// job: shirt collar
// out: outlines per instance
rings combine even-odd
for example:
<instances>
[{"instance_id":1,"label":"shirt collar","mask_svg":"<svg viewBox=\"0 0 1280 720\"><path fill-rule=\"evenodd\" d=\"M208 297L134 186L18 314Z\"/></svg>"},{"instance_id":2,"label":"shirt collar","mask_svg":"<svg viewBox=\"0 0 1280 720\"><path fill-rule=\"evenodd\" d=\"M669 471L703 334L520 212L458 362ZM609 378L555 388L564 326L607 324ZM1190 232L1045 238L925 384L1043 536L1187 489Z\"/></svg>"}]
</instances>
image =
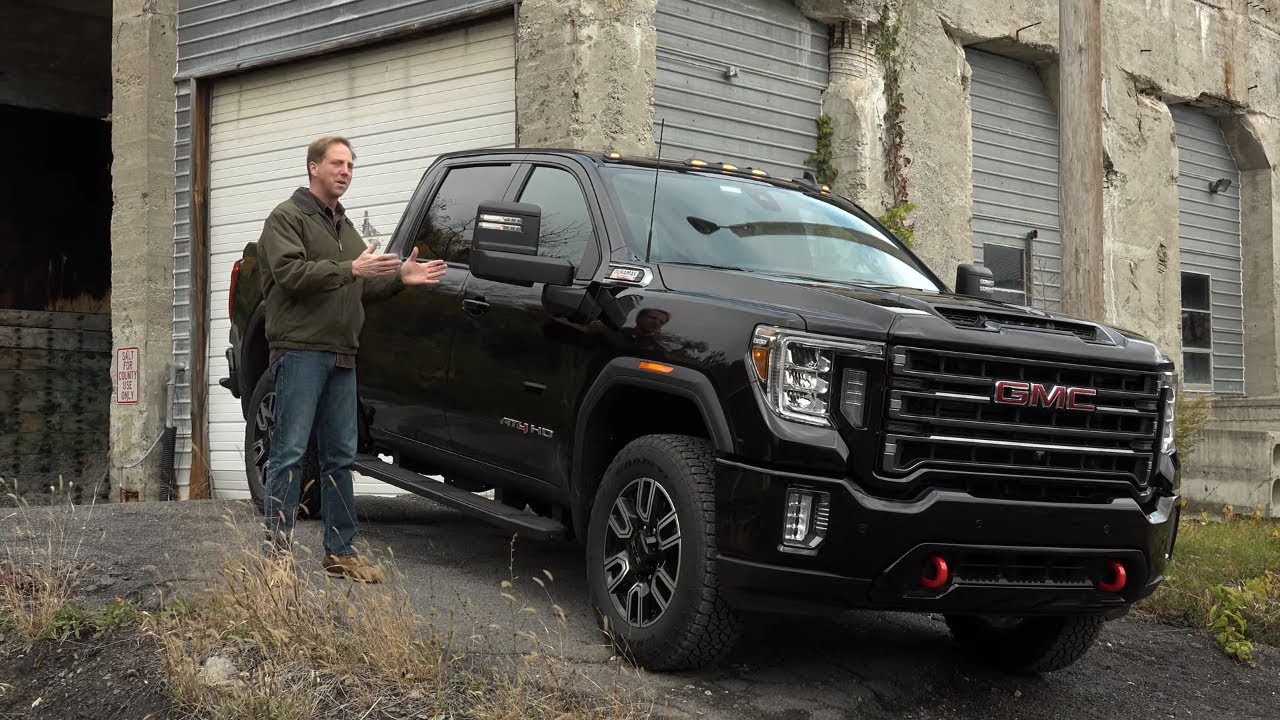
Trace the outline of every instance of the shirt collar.
<instances>
[{"instance_id":1,"label":"shirt collar","mask_svg":"<svg viewBox=\"0 0 1280 720\"><path fill-rule=\"evenodd\" d=\"M299 187L294 193L291 199L305 214L312 215L329 209L306 187ZM342 204L338 202L333 212L333 217L341 217L345 216L345 210Z\"/></svg>"}]
</instances>

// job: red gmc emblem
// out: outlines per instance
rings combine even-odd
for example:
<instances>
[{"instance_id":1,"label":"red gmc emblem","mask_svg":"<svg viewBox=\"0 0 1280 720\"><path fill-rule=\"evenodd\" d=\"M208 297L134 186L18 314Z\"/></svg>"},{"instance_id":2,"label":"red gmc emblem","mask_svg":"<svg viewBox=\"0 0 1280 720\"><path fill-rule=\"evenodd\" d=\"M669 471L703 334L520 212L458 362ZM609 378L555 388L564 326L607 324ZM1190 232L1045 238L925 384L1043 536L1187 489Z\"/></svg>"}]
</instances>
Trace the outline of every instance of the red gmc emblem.
<instances>
[{"instance_id":1,"label":"red gmc emblem","mask_svg":"<svg viewBox=\"0 0 1280 720\"><path fill-rule=\"evenodd\" d=\"M998 404L1084 411L1095 411L1095 406L1086 400L1097 396L1096 390L1089 388L1062 386L1058 385L1051 386L1039 383L1016 381L996 381L994 400Z\"/></svg>"}]
</instances>

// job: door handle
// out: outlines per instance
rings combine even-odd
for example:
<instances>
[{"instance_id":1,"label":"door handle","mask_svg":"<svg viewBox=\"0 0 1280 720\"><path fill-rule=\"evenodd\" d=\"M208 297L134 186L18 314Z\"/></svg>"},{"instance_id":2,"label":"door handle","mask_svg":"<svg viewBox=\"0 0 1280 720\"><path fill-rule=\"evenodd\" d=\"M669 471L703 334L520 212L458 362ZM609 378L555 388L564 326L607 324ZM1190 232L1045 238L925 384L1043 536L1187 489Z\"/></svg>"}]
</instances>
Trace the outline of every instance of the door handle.
<instances>
[{"instance_id":1,"label":"door handle","mask_svg":"<svg viewBox=\"0 0 1280 720\"><path fill-rule=\"evenodd\" d=\"M464 309L470 313L477 315L487 312L490 308L490 304L482 297L464 299L462 302Z\"/></svg>"}]
</instances>

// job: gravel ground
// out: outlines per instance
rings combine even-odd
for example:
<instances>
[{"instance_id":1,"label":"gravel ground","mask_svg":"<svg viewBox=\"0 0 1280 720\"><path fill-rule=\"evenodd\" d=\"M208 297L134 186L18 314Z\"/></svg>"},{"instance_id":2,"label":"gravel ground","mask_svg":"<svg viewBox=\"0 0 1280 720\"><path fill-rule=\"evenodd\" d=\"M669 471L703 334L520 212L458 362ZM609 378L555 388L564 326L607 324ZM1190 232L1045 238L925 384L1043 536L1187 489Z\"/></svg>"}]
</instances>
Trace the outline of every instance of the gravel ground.
<instances>
[{"instance_id":1,"label":"gravel ground","mask_svg":"<svg viewBox=\"0 0 1280 720\"><path fill-rule=\"evenodd\" d=\"M1280 705L1280 651L1257 647L1258 668L1248 668L1224 656L1207 633L1165 625L1136 615L1108 624L1093 652L1070 669L1037 678L1008 677L988 670L959 655L940 617L854 612L835 620L755 619L738 649L723 667L705 672L641 676L654 696L680 716L766 720L824 720L838 718L949 718L983 720L1059 718L1190 718L1275 719ZM610 678L619 662L596 631L586 603L581 550L572 544L514 542L504 532L417 497L361 498L362 540L379 553L393 555L400 583L418 611L436 618L451 618L460 636L489 633L477 645L502 650L524 649L512 627L544 631L554 603L564 608L569 621L550 635L562 655ZM52 535L95 566L85 584L85 603L106 603L117 597L152 605L164 593L193 593L215 581L222 552L235 526L251 534L252 520L246 503L203 501L114 505L78 509L72 522L61 521ZM0 680L0 717L168 717L155 650L143 639L126 634L103 646L38 647L32 652L0 651L0 665L10 668ZM44 512L30 509L25 515L0 513L5 548L18 557L50 536ZM510 591L539 613L518 615L501 596L504 579L515 583ZM318 523L300 524L299 542L319 548ZM548 573L552 579L544 589L531 581ZM81 701L106 698L91 708Z\"/></svg>"}]
</instances>

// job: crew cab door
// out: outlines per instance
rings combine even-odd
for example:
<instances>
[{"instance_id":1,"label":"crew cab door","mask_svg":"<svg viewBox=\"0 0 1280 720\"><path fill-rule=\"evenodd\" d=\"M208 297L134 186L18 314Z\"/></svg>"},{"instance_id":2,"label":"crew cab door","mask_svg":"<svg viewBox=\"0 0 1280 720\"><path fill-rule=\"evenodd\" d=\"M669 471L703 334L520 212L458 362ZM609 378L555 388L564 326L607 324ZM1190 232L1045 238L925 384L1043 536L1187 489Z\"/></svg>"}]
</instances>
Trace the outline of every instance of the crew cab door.
<instances>
[{"instance_id":1,"label":"crew cab door","mask_svg":"<svg viewBox=\"0 0 1280 720\"><path fill-rule=\"evenodd\" d=\"M558 322L544 306L541 282L528 287L482 279L472 274L467 279L461 295L462 322L452 361L453 386L459 397L449 409L453 441L460 454L553 484L565 475L566 458L557 451L568 444L572 431L573 386L585 363L585 349L556 339ZM506 197L489 198L540 205L539 255L565 259L573 263L582 284L596 272L601 256L597 236L602 224L596 204L589 201L590 179L577 164L549 157L532 160L522 168Z\"/></svg>"},{"instance_id":2,"label":"crew cab door","mask_svg":"<svg viewBox=\"0 0 1280 720\"><path fill-rule=\"evenodd\" d=\"M487 158L484 162L450 162L427 177L412 201L418 212L405 215L409 231L393 239L393 247L405 256L416 246L419 260L444 259L449 268L438 284L406 288L391 300L368 304L359 362L361 397L374 411L374 432L389 434L439 448L448 448L450 441L448 409L452 392L448 376L450 358L461 322L460 293L468 275L466 261L470 251L472 227L478 204L495 192L503 193L519 169L518 159Z\"/></svg>"}]
</instances>

